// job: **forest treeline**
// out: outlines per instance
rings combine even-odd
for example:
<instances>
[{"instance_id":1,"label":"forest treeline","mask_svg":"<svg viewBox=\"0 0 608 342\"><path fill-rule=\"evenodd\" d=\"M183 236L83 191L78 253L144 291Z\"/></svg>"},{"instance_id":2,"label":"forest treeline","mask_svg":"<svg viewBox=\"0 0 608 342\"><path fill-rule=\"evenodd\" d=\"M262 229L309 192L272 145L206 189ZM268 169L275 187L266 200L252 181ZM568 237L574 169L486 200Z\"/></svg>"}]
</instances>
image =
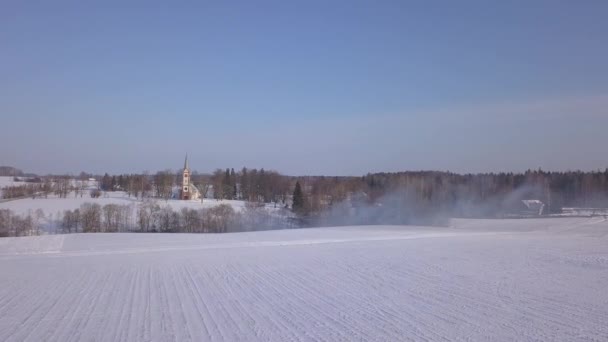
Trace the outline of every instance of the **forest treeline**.
<instances>
[{"instance_id":1,"label":"forest treeline","mask_svg":"<svg viewBox=\"0 0 608 342\"><path fill-rule=\"evenodd\" d=\"M223 189L214 193L214 198L235 199L242 199L250 201L275 202L290 205L296 186L296 182L300 183L303 198L301 212L306 215L320 214L346 202L353 206L373 206L385 204L390 201L399 202L416 212L442 212L452 216L475 217L492 217L517 208L522 199L538 199L547 205L546 213L559 213L563 207L608 207L608 170L587 172L578 171L566 172L549 172L541 170L529 170L523 173L502 173L460 174L449 172L427 171L416 171L389 173L371 173L361 177L346 177L312 176L297 177L285 176L273 171L251 170L245 168L237 172L232 169L218 170L208 178L200 177L200 184L212 184L214 189Z\"/></svg>"},{"instance_id":2,"label":"forest treeline","mask_svg":"<svg viewBox=\"0 0 608 342\"><path fill-rule=\"evenodd\" d=\"M543 202L546 207L542 214L560 213L563 207L608 208L608 170L585 172L581 171L551 172L540 170L529 170L523 173L460 174L435 171L419 171L388 173L371 173L360 177L304 176L299 177L283 175L276 171L243 168L239 171L228 168L216 170L213 174L192 173L191 180L206 197L221 200L243 200L250 204L251 208L259 208L264 204L291 211L297 226L314 226L332 224L413 223L432 217L500 217L518 211L523 199L535 199ZM4 198L26 197L48 197L51 193L58 197L77 196L99 197L102 192L121 191L144 202L148 199L168 199L174 197L181 181L181 173L167 170L155 173L127 174L97 176L83 173L76 178L64 175L32 178L22 184L5 187L2 192ZM132 225L120 229L147 231L223 232L229 228L218 228L204 217L218 214L200 209L198 221L207 223L190 224L186 211L167 215L165 208L154 210L152 225ZM232 226L234 230L244 229L247 215L242 215L238 224ZM88 189L85 180L96 178L99 189ZM101 227L92 229L80 222L81 231L100 231ZM27 221L16 221L16 226L28 226ZM100 213L113 212L112 208L100 208ZM102 231L115 231L115 226L109 225ZM145 223L144 216L138 216L138 222Z\"/></svg>"},{"instance_id":3,"label":"forest treeline","mask_svg":"<svg viewBox=\"0 0 608 342\"><path fill-rule=\"evenodd\" d=\"M391 173L371 173L361 177L305 176L300 177L286 176L274 171L243 168L237 172L233 169L217 170L211 175L193 174L192 179L202 192L211 198L244 200L256 202L290 204L297 180L301 184L304 195L304 212L311 213L319 212L353 197L362 197L369 203L375 203L385 196L396 192L407 193L409 202L416 202L421 206L429 206L466 215L466 206L483 205L492 208L496 204L520 199L531 198L542 200L549 208L549 212L556 213L563 207L606 207L608 195L608 170L585 172L581 171L561 172L549 172L541 170L529 170L523 173L501 173L461 174L433 171L415 171ZM149 196L170 197L172 186L180 183L180 175L170 171L163 171L153 175L134 175L104 176L100 178L102 190L122 189L135 196Z\"/></svg>"},{"instance_id":4,"label":"forest treeline","mask_svg":"<svg viewBox=\"0 0 608 342\"><path fill-rule=\"evenodd\" d=\"M249 202L240 210L235 210L230 204L221 204L208 208L182 208L176 211L170 205L163 205L163 201L146 200L133 204L108 204L102 205L92 202L85 202L79 208L72 210L66 210L54 216L51 212L47 214L41 209L21 215L16 214L10 209L0 209L0 237L5 237L39 235L45 224L51 223L53 230L46 233L66 234L75 233L114 233L118 232L149 233L219 233L290 228L296 227L296 221L292 220L289 211L285 209L274 210L270 212L258 203Z\"/></svg>"},{"instance_id":5,"label":"forest treeline","mask_svg":"<svg viewBox=\"0 0 608 342\"><path fill-rule=\"evenodd\" d=\"M283 175L276 171L243 168L237 171L229 168L216 170L212 175L193 173L192 181L207 198L239 200L261 203L275 203L279 206L290 207L297 180L300 184L304 199L301 212L305 214L319 213L347 200L355 199L372 204L377 203L389 194L400 193L408 197L408 205L445 211L462 216L476 215L471 208L477 208L478 214L491 215L502 205L521 199L537 199L543 201L550 213L559 213L562 207L607 207L608 189L608 170L587 172L578 171L564 172L549 172L541 170L529 170L523 173L501 173L461 174L433 171L419 171L388 173L372 173L359 177L307 176L297 177ZM108 175L98 176L82 173L78 178L83 182L73 182L74 176L47 176L34 178L35 182L29 182L3 188L3 198L47 196L52 193L59 197L90 195L83 180L97 178L100 191L125 191L130 197L171 199L175 194L175 186L181 184L181 173L167 170L154 173Z\"/></svg>"}]
</instances>

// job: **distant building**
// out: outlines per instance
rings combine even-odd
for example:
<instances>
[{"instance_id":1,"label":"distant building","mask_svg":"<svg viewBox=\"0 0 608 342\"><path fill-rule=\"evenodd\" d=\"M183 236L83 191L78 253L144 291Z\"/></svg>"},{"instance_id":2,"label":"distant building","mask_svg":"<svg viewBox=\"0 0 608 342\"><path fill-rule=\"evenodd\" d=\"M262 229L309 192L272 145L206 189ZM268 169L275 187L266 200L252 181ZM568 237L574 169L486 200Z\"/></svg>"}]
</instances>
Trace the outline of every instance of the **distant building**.
<instances>
[{"instance_id":1,"label":"distant building","mask_svg":"<svg viewBox=\"0 0 608 342\"><path fill-rule=\"evenodd\" d=\"M186 156L184 164L182 182L182 186L180 192L181 193L180 198L183 200L197 200L201 198L201 194L199 190L191 181L191 173L189 168L187 156Z\"/></svg>"},{"instance_id":2,"label":"distant building","mask_svg":"<svg viewBox=\"0 0 608 342\"><path fill-rule=\"evenodd\" d=\"M567 208L562 208L561 216L585 216L587 217L600 216L608 217L608 208L600 208L578 207L569 207Z\"/></svg>"},{"instance_id":3,"label":"distant building","mask_svg":"<svg viewBox=\"0 0 608 342\"><path fill-rule=\"evenodd\" d=\"M524 207L521 214L525 214L535 216L539 216L543 215L545 206L545 204L541 201L539 200L530 199L526 200L522 200Z\"/></svg>"},{"instance_id":4,"label":"distant building","mask_svg":"<svg viewBox=\"0 0 608 342\"><path fill-rule=\"evenodd\" d=\"M519 198L517 199L510 199L506 201L502 204L503 217L513 217L517 218L528 217L537 217L542 216L547 214L545 204L541 200L535 199L523 199Z\"/></svg>"}]
</instances>

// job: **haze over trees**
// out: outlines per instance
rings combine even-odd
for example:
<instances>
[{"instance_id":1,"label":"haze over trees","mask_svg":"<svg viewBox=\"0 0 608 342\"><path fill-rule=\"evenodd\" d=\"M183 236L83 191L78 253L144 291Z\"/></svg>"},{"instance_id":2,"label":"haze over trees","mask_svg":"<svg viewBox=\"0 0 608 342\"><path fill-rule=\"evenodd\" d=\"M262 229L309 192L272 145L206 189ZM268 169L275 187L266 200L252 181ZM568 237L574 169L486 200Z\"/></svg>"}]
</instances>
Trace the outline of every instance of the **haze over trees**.
<instances>
[{"instance_id":1,"label":"haze over trees","mask_svg":"<svg viewBox=\"0 0 608 342\"><path fill-rule=\"evenodd\" d=\"M62 199L70 196L91 198L91 202L78 209L65 211L59 219L62 233L135 231L144 232L220 232L289 227L353 224L387 224L430 223L429 218L442 217L502 217L512 212L522 199L536 199L547 205L544 214L559 214L563 207L608 208L608 170L587 172L549 172L541 170L529 170L524 173L457 174L448 172L424 171L389 173L372 173L359 177L306 176L296 177L283 175L276 171L244 168L238 171L233 168L218 169L211 175L192 173L192 181L206 196L205 201L219 201L216 208L175 211L161 203L174 197L176 187L181 181L181 173L170 170L139 174L91 175L83 172L79 176L57 175L18 177L1 191L3 199L34 198L48 198L50 194ZM0 215L0 235L7 236L31 235L41 231L38 222L44 213L31 213L19 216L5 210ZM94 199L112 191L121 191L138 202L136 209L118 205L99 206ZM243 212L235 212L229 205L221 206L223 200L239 200L247 203ZM268 205L285 211L279 219L264 208ZM90 178L96 178L99 188L90 189L85 186Z\"/></svg>"}]
</instances>

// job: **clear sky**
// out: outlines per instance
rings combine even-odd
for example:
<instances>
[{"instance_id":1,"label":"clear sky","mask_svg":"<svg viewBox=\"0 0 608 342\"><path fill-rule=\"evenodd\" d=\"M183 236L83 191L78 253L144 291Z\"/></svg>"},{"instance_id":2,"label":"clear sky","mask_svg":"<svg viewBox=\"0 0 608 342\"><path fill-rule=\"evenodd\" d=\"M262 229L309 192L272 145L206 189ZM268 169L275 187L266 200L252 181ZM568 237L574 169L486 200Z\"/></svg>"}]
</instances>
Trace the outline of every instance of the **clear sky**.
<instances>
[{"instance_id":1,"label":"clear sky","mask_svg":"<svg viewBox=\"0 0 608 342\"><path fill-rule=\"evenodd\" d=\"M192 168L202 172L228 167L262 167L288 174L361 175L368 172L429 169L461 172L518 171L530 168L588 170L608 167L608 1L300 1L126 2L9 1L0 2L0 165L12 165L31 172L137 172L179 168L188 152Z\"/></svg>"}]
</instances>

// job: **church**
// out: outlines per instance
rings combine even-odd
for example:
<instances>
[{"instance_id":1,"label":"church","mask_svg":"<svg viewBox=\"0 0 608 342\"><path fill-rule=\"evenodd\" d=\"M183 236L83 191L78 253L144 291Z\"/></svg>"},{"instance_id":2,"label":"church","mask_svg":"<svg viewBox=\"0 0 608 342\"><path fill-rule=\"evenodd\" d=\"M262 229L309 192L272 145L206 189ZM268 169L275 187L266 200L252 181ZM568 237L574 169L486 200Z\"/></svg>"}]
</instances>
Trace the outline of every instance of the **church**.
<instances>
[{"instance_id":1,"label":"church","mask_svg":"<svg viewBox=\"0 0 608 342\"><path fill-rule=\"evenodd\" d=\"M201 194L199 190L191 181L191 174L188 163L188 157L186 156L184 164L182 180L182 186L180 192L180 200L197 200L201 199Z\"/></svg>"}]
</instances>

